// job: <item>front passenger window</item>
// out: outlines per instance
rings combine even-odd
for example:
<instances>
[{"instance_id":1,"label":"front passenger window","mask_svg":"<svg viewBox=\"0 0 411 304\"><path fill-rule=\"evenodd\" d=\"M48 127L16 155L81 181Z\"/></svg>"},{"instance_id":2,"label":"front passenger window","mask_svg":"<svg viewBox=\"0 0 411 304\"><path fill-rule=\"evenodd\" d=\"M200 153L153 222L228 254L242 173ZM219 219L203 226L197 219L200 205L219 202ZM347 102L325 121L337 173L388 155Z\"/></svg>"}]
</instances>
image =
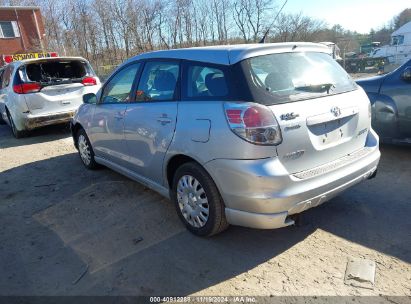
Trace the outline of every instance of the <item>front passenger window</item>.
<instances>
[{"instance_id":1,"label":"front passenger window","mask_svg":"<svg viewBox=\"0 0 411 304\"><path fill-rule=\"evenodd\" d=\"M129 66L118 72L107 84L104 88L101 100L101 103L122 103L131 102L132 94L132 89L133 83L139 69L140 64L138 63Z\"/></svg>"}]
</instances>

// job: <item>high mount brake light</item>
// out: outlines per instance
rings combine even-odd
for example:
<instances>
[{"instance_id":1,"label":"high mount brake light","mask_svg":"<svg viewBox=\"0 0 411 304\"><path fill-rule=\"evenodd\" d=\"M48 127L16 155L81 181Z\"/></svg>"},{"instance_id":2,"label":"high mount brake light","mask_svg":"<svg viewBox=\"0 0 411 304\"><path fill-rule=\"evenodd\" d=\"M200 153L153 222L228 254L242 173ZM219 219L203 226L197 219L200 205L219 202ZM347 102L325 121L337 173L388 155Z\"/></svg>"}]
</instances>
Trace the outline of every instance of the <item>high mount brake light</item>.
<instances>
[{"instance_id":1,"label":"high mount brake light","mask_svg":"<svg viewBox=\"0 0 411 304\"><path fill-rule=\"evenodd\" d=\"M32 83L28 83L18 84L13 86L13 91L18 94L26 94L39 92L42 88L42 86L38 83L34 82Z\"/></svg>"},{"instance_id":2,"label":"high mount brake light","mask_svg":"<svg viewBox=\"0 0 411 304\"><path fill-rule=\"evenodd\" d=\"M265 106L253 103L236 103L228 102L224 104L224 108L228 123L232 131L241 138L252 143L262 145L279 145L282 141L281 131L277 121L271 110Z\"/></svg>"},{"instance_id":3,"label":"high mount brake light","mask_svg":"<svg viewBox=\"0 0 411 304\"><path fill-rule=\"evenodd\" d=\"M86 77L82 80L82 84L85 86L90 86L97 85L97 80L93 77Z\"/></svg>"}]
</instances>

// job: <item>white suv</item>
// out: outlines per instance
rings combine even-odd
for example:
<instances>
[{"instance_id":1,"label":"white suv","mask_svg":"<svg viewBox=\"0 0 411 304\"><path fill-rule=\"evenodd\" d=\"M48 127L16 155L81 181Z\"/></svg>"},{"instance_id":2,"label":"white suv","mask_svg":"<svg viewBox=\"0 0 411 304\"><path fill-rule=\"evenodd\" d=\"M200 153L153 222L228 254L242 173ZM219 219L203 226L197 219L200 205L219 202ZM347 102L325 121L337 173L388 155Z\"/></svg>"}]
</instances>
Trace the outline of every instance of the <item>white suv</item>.
<instances>
[{"instance_id":1,"label":"white suv","mask_svg":"<svg viewBox=\"0 0 411 304\"><path fill-rule=\"evenodd\" d=\"M28 130L47 125L69 122L71 118L82 102L82 95L89 93L97 93L101 85L100 81L89 64L84 58L74 57L61 57L57 58L51 58L27 60L13 62L0 70L0 122L5 122L9 124L15 137L19 138L25 135Z\"/></svg>"}]
</instances>

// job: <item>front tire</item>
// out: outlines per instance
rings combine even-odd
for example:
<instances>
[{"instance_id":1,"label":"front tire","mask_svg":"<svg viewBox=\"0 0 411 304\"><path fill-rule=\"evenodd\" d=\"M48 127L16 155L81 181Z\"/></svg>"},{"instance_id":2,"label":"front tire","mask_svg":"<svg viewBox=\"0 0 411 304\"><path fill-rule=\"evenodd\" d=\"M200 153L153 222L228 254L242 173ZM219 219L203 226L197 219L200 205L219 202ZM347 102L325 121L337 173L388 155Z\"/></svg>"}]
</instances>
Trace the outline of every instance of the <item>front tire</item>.
<instances>
[{"instance_id":1,"label":"front tire","mask_svg":"<svg viewBox=\"0 0 411 304\"><path fill-rule=\"evenodd\" d=\"M94 158L94 152L92 148L91 144L86 133L84 130L85 129L81 129L77 132L76 137L77 145L80 158L84 166L88 169L93 170L97 168L98 168L98 164L96 162Z\"/></svg>"},{"instance_id":2,"label":"front tire","mask_svg":"<svg viewBox=\"0 0 411 304\"><path fill-rule=\"evenodd\" d=\"M174 202L176 210L181 220L189 231L198 236L211 236L219 233L227 229L228 225L225 215L224 203L214 182L207 172L199 165L193 162L189 162L184 164L178 168L173 178L172 193L172 198Z\"/></svg>"}]
</instances>

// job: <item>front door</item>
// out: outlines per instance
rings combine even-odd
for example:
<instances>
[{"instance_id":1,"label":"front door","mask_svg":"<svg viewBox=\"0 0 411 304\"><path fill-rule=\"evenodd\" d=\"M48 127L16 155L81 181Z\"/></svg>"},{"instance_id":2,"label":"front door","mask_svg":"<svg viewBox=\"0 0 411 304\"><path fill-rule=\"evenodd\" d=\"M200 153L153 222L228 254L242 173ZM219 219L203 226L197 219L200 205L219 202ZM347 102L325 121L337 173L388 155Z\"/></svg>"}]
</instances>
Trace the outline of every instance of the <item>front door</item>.
<instances>
[{"instance_id":1,"label":"front door","mask_svg":"<svg viewBox=\"0 0 411 304\"><path fill-rule=\"evenodd\" d=\"M110 78L106 84L102 89L102 93L98 103L95 107L93 118L91 121L91 138L95 155L120 165L125 165L126 151L127 147L124 141L124 121L127 103L131 101L132 95L132 87L139 69L140 64L136 63L125 67Z\"/></svg>"},{"instance_id":2,"label":"front door","mask_svg":"<svg viewBox=\"0 0 411 304\"><path fill-rule=\"evenodd\" d=\"M133 170L138 174L159 184L163 182L162 178L163 162L166 152L172 140L175 128L177 115L178 84L180 66L178 61L148 61L145 64L138 86L136 94L136 102L128 104L125 115L124 135L127 143L128 151L128 159Z\"/></svg>"}]
</instances>

